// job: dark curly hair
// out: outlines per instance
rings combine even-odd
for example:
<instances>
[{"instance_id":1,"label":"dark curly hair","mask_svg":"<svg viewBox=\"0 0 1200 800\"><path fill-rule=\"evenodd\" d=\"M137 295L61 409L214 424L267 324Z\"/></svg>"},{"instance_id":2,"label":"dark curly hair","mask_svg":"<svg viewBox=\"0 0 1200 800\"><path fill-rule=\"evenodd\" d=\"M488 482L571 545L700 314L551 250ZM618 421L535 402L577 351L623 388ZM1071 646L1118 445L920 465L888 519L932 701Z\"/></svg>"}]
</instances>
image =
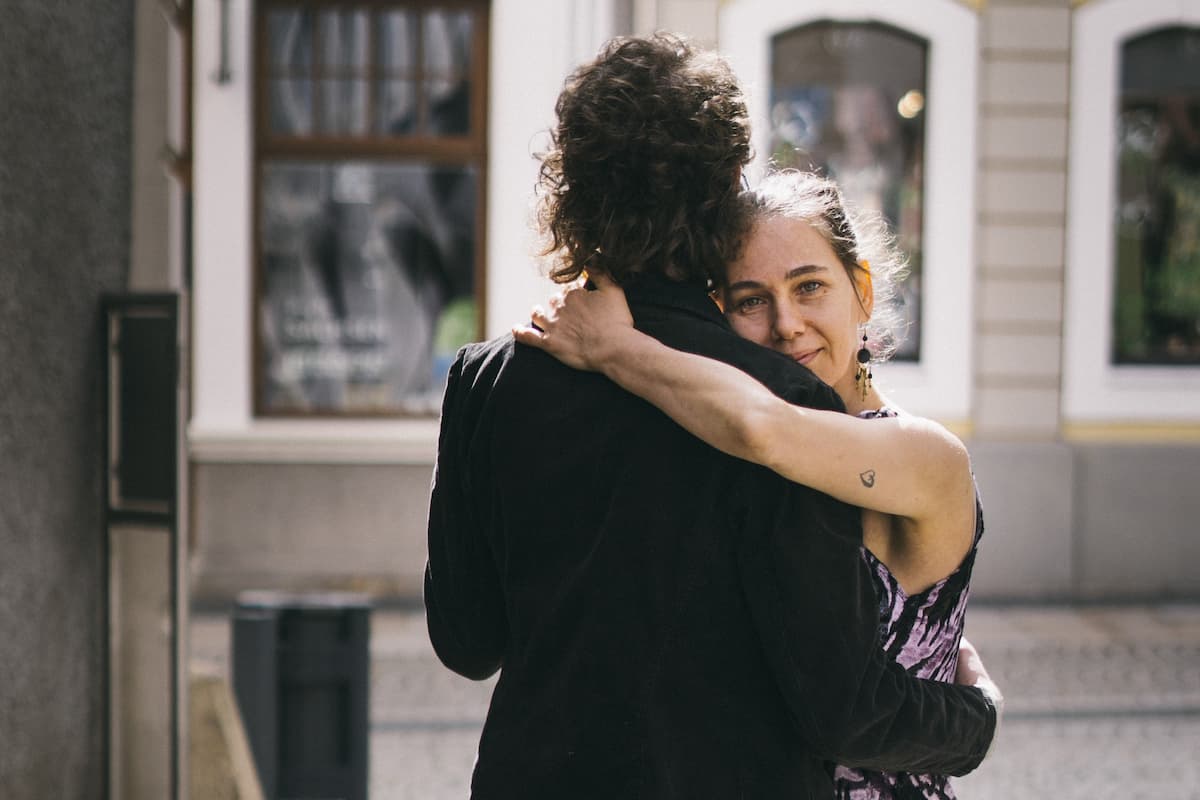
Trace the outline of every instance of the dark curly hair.
<instances>
[{"instance_id":1,"label":"dark curly hair","mask_svg":"<svg viewBox=\"0 0 1200 800\"><path fill-rule=\"evenodd\" d=\"M715 53L699 50L680 37L661 33L647 38L617 38L607 44L596 59L569 75L556 104L557 122L548 152L540 154L537 221L545 240L542 256L552 256L550 277L561 284L578 278L585 269L604 272L620 285L639 273L659 273L678 280L724 285L725 263L735 255L741 235L741 216L736 212L739 177L750 156L748 117L743 96L729 65Z\"/></svg>"}]
</instances>

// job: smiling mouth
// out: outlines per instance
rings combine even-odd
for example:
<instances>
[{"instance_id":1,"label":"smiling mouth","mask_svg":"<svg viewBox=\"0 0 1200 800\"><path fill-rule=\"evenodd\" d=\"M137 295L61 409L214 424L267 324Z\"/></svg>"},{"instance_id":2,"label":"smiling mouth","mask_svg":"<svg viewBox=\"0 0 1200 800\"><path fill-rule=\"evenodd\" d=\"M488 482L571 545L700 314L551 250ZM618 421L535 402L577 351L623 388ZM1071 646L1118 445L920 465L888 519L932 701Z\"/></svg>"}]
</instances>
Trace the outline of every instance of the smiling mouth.
<instances>
[{"instance_id":1,"label":"smiling mouth","mask_svg":"<svg viewBox=\"0 0 1200 800\"><path fill-rule=\"evenodd\" d=\"M817 356L821 349L817 349L801 353L793 354L793 359L801 364L806 365L812 361Z\"/></svg>"}]
</instances>

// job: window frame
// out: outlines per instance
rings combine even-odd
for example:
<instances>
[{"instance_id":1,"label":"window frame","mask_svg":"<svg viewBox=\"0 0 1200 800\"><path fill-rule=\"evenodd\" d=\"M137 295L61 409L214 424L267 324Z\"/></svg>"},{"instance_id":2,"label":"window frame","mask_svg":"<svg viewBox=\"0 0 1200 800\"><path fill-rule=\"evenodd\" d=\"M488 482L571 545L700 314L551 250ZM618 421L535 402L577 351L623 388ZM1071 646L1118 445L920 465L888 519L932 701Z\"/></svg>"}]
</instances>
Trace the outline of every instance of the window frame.
<instances>
[{"instance_id":1,"label":"window frame","mask_svg":"<svg viewBox=\"0 0 1200 800\"><path fill-rule=\"evenodd\" d=\"M477 170L473 279L477 324L475 338L482 338L487 323L486 224L488 215L487 102L489 95L489 10L487 0L314 0L257 0L253 13L252 49L255 67L251 91L252 184L251 263L252 276L251 383L253 417L267 419L431 419L436 414L398 410L268 409L263 400L262 305L264 284L261 259L261 185L264 159L329 161L382 160L401 162L412 159L455 166L470 166ZM315 16L321 11L335 9L362 9L373 12L401 7L422 12L433 10L467 11L473 14L470 73L470 128L466 135L438 136L425 135L388 137L372 134L369 119L365 136L319 135L273 137L270 132L268 95L270 78L267 18L272 8L299 8L308 9ZM368 26L368 40L375 29Z\"/></svg>"},{"instance_id":2,"label":"window frame","mask_svg":"<svg viewBox=\"0 0 1200 800\"><path fill-rule=\"evenodd\" d=\"M902 4L879 0L806 0L785 4L762 0L747 0L722 5L719 21L720 44L743 83L750 112L756 158L750 169L752 179L762 176L769 147L770 44L774 36L807 24L827 20L842 23L881 23L924 39L928 44L923 245L922 337L919 362L895 362L876 369L878 384L903 407L915 413L934 417L964 432L969 429L972 396L977 172L979 23L976 12L953 0L914 0Z\"/></svg>"},{"instance_id":3,"label":"window frame","mask_svg":"<svg viewBox=\"0 0 1200 800\"><path fill-rule=\"evenodd\" d=\"M1200 0L1102 0L1077 8L1072 19L1072 85L1069 130L1067 232L1064 320L1062 416L1068 426L1157 422L1200 422L1200 366L1113 364L1111 357L1115 292L1115 216L1117 189L1116 116L1120 91L1119 65L1123 43L1137 36L1167 27L1200 27Z\"/></svg>"}]
</instances>

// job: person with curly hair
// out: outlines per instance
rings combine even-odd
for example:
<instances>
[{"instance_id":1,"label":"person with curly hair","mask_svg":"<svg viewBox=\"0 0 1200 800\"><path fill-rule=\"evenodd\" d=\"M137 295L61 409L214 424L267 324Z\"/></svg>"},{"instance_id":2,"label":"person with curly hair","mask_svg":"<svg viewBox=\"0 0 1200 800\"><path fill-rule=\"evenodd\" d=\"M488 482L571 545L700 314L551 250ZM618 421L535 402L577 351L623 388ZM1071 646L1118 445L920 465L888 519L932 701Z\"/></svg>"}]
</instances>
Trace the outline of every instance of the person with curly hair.
<instances>
[{"instance_id":1,"label":"person with curly hair","mask_svg":"<svg viewBox=\"0 0 1200 800\"><path fill-rule=\"evenodd\" d=\"M917 679L883 654L872 575L860 557L861 510L711 447L599 373L577 370L507 336L463 348L449 372L429 514L425 602L430 640L445 666L473 680L499 675L479 744L470 795L477 800L516 798L821 798L833 796L831 761L886 770L963 774L980 763L994 735L998 710L977 688ZM736 335L709 296L746 233L737 189L750 153L746 109L736 81L724 61L674 36L618 39L568 78L557 104L558 121L542 165L540 216L555 279L566 283L586 276L622 285L636 327L672 349L705 355L748 373L789 402L841 412L839 396L799 364Z\"/></svg>"}]
</instances>

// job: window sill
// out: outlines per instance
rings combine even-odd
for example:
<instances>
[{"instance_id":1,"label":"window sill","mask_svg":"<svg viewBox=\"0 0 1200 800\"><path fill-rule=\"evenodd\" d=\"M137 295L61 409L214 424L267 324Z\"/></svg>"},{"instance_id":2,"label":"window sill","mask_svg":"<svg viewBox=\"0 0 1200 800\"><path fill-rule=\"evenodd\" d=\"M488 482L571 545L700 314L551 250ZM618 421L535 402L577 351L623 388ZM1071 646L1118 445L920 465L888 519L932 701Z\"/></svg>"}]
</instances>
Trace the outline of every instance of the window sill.
<instances>
[{"instance_id":1,"label":"window sill","mask_svg":"<svg viewBox=\"0 0 1200 800\"><path fill-rule=\"evenodd\" d=\"M436 418L411 420L252 420L239 427L192 423L188 432L189 459L199 463L245 463L407 465L431 466L435 461L439 423Z\"/></svg>"}]
</instances>

